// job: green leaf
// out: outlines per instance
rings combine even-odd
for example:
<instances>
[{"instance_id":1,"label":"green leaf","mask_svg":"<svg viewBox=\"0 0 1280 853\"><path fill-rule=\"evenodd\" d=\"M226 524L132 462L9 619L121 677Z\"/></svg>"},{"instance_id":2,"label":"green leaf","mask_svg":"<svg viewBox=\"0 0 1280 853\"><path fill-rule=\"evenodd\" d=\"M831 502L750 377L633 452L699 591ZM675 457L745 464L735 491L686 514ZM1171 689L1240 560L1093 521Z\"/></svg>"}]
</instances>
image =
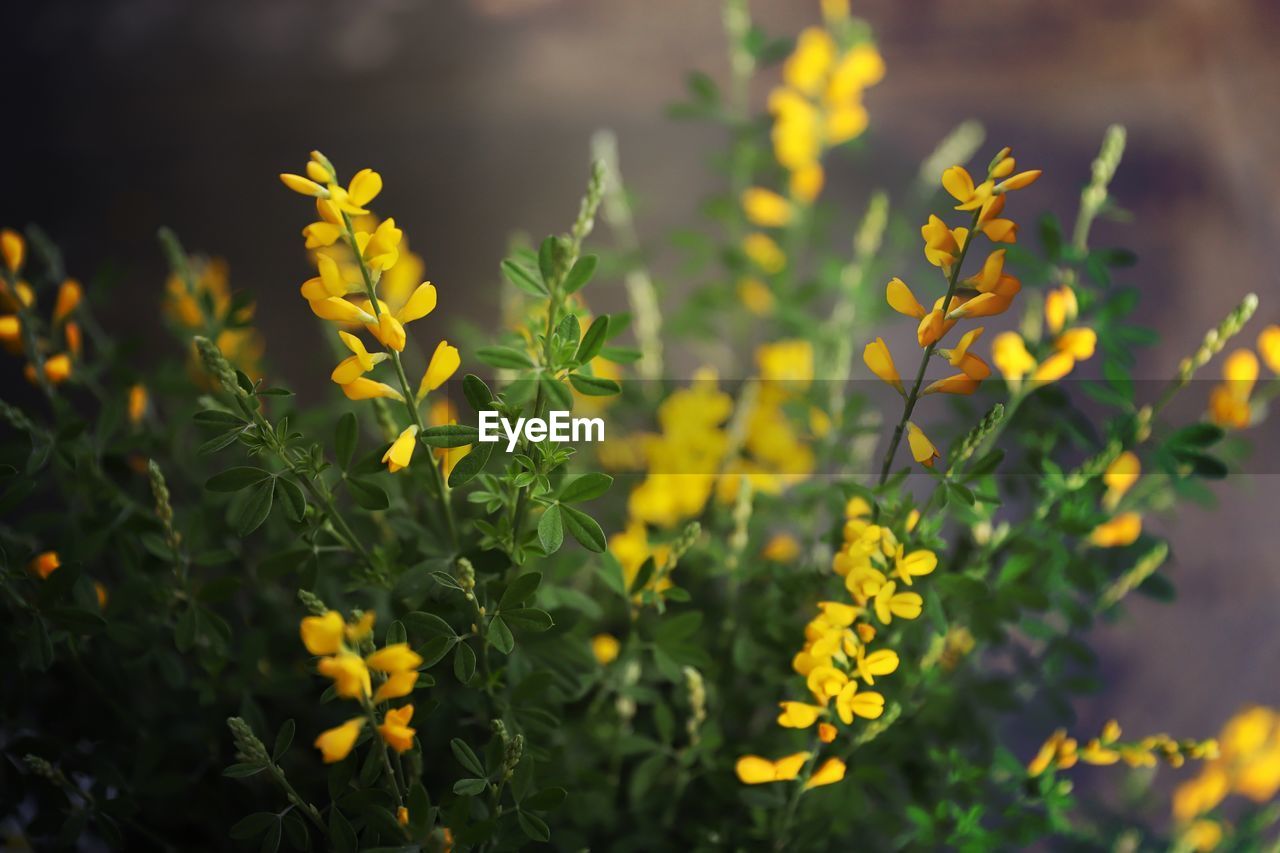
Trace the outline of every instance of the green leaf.
<instances>
[{"instance_id":1,"label":"green leaf","mask_svg":"<svg viewBox=\"0 0 1280 853\"><path fill-rule=\"evenodd\" d=\"M453 792L461 796L476 796L482 793L486 790L488 784L485 779L479 778L467 778L456 781L453 787Z\"/></svg>"},{"instance_id":2,"label":"green leaf","mask_svg":"<svg viewBox=\"0 0 1280 853\"><path fill-rule=\"evenodd\" d=\"M430 576L439 584L448 588L460 591L464 591L464 589L458 581L453 576L446 572L437 570L432 572Z\"/></svg>"},{"instance_id":3,"label":"green leaf","mask_svg":"<svg viewBox=\"0 0 1280 853\"><path fill-rule=\"evenodd\" d=\"M466 374L463 380L463 392L465 397L474 410L479 411L490 408L493 400L492 392L483 380L473 374Z\"/></svg>"},{"instance_id":4,"label":"green leaf","mask_svg":"<svg viewBox=\"0 0 1280 853\"><path fill-rule=\"evenodd\" d=\"M551 408L562 410L571 410L573 405L572 393L564 382L551 376L544 374L539 377L539 384L544 394L548 399Z\"/></svg>"},{"instance_id":5,"label":"green leaf","mask_svg":"<svg viewBox=\"0 0 1280 853\"><path fill-rule=\"evenodd\" d=\"M297 726L292 718L287 720L282 725L277 734L274 743L272 754L272 761L279 762L281 758L288 750L293 740Z\"/></svg>"},{"instance_id":6,"label":"green leaf","mask_svg":"<svg viewBox=\"0 0 1280 853\"><path fill-rule=\"evenodd\" d=\"M453 628L443 619L437 615L421 611L414 611L405 615L402 620L407 628L417 635L423 635L429 637L435 637L439 636L452 638L458 636Z\"/></svg>"},{"instance_id":7,"label":"green leaf","mask_svg":"<svg viewBox=\"0 0 1280 853\"><path fill-rule=\"evenodd\" d=\"M537 530L539 541L544 551L549 555L558 551L563 543L564 533L561 512L558 504L552 504L543 513L539 521Z\"/></svg>"},{"instance_id":8,"label":"green leaf","mask_svg":"<svg viewBox=\"0 0 1280 853\"><path fill-rule=\"evenodd\" d=\"M245 424L244 418L231 412L215 409L206 409L196 412L193 416L193 420L199 425L219 428L240 427Z\"/></svg>"},{"instance_id":9,"label":"green leaf","mask_svg":"<svg viewBox=\"0 0 1280 853\"><path fill-rule=\"evenodd\" d=\"M636 575L633 579L628 592L634 594L643 589L648 583L652 577L656 569L656 564L654 559L651 555L643 562Z\"/></svg>"},{"instance_id":10,"label":"green leaf","mask_svg":"<svg viewBox=\"0 0 1280 853\"><path fill-rule=\"evenodd\" d=\"M560 507L564 518L564 522L569 532L578 542L589 550L598 553L603 552L606 547L606 539L600 526L595 520L585 513L570 506L564 505Z\"/></svg>"},{"instance_id":11,"label":"green leaf","mask_svg":"<svg viewBox=\"0 0 1280 853\"><path fill-rule=\"evenodd\" d=\"M243 840L252 839L266 832L274 825L278 825L280 818L273 812L257 812L247 816L236 823L227 832L232 839Z\"/></svg>"},{"instance_id":12,"label":"green leaf","mask_svg":"<svg viewBox=\"0 0 1280 853\"><path fill-rule=\"evenodd\" d=\"M238 536L245 537L258 528L268 518L272 505L276 480L273 476L260 482L252 488L247 499L238 508L234 515L232 522Z\"/></svg>"},{"instance_id":13,"label":"green leaf","mask_svg":"<svg viewBox=\"0 0 1280 853\"><path fill-rule=\"evenodd\" d=\"M236 492L253 486L272 476L269 471L251 466L237 466L221 472L211 477L205 484L206 489L217 492Z\"/></svg>"},{"instance_id":14,"label":"green leaf","mask_svg":"<svg viewBox=\"0 0 1280 853\"><path fill-rule=\"evenodd\" d=\"M513 259L504 259L500 265L501 271L506 279L518 289L533 296L542 297L547 296L547 290L540 280Z\"/></svg>"},{"instance_id":15,"label":"green leaf","mask_svg":"<svg viewBox=\"0 0 1280 853\"><path fill-rule=\"evenodd\" d=\"M594 255L586 255L579 258L571 269L566 275L562 283L562 290L564 294L572 294L582 288L593 276L598 263L598 258Z\"/></svg>"},{"instance_id":16,"label":"green leaf","mask_svg":"<svg viewBox=\"0 0 1280 853\"><path fill-rule=\"evenodd\" d=\"M469 425L452 424L425 428L419 435L419 439L424 443L433 447L450 448L463 446L478 443L478 429Z\"/></svg>"},{"instance_id":17,"label":"green leaf","mask_svg":"<svg viewBox=\"0 0 1280 853\"><path fill-rule=\"evenodd\" d=\"M556 275L556 261L561 252L559 243L556 237L548 236L540 243L538 255L538 267L543 281L549 288Z\"/></svg>"},{"instance_id":18,"label":"green leaf","mask_svg":"<svg viewBox=\"0 0 1280 853\"><path fill-rule=\"evenodd\" d=\"M578 373L571 373L568 378L576 390L585 395L592 396L611 396L619 393L621 389L617 382L612 380Z\"/></svg>"},{"instance_id":19,"label":"green leaf","mask_svg":"<svg viewBox=\"0 0 1280 853\"><path fill-rule=\"evenodd\" d=\"M501 346L487 346L476 349L475 355L480 361L493 367L509 369L527 369L533 367L533 363L527 354L513 347Z\"/></svg>"},{"instance_id":20,"label":"green leaf","mask_svg":"<svg viewBox=\"0 0 1280 853\"><path fill-rule=\"evenodd\" d=\"M477 776L483 777L487 775L484 767L475 753L467 743L459 738L453 738L450 743L451 751L460 764L469 772Z\"/></svg>"},{"instance_id":21,"label":"green leaf","mask_svg":"<svg viewBox=\"0 0 1280 853\"><path fill-rule=\"evenodd\" d=\"M461 642L457 645L454 660L454 674L461 683L465 684L469 683L475 672L476 664L476 657L474 652L466 642Z\"/></svg>"},{"instance_id":22,"label":"green leaf","mask_svg":"<svg viewBox=\"0 0 1280 853\"><path fill-rule=\"evenodd\" d=\"M358 431L358 423L355 414L347 411L339 420L335 432L335 448L336 456L339 466L344 470L349 466L357 445Z\"/></svg>"},{"instance_id":23,"label":"green leaf","mask_svg":"<svg viewBox=\"0 0 1280 853\"><path fill-rule=\"evenodd\" d=\"M265 765L248 763L236 763L225 768L222 773L223 776L229 778L246 778L262 772L266 769Z\"/></svg>"},{"instance_id":24,"label":"green leaf","mask_svg":"<svg viewBox=\"0 0 1280 853\"><path fill-rule=\"evenodd\" d=\"M352 478L346 478L346 485L357 505L366 510L375 511L385 510L391 505L386 492L381 487L362 479Z\"/></svg>"},{"instance_id":25,"label":"green leaf","mask_svg":"<svg viewBox=\"0 0 1280 853\"><path fill-rule=\"evenodd\" d=\"M581 364L585 364L591 361L601 350L606 340L609 326L609 315L600 315L594 319L579 343L573 360Z\"/></svg>"},{"instance_id":26,"label":"green leaf","mask_svg":"<svg viewBox=\"0 0 1280 853\"><path fill-rule=\"evenodd\" d=\"M607 474L592 472L577 478L564 486L559 494L559 500L566 503L576 503L593 499L605 493L613 482L613 478Z\"/></svg>"},{"instance_id":27,"label":"green leaf","mask_svg":"<svg viewBox=\"0 0 1280 853\"><path fill-rule=\"evenodd\" d=\"M487 641L504 654L510 654L514 646L514 638L501 615L493 617L489 624L486 634Z\"/></svg>"},{"instance_id":28,"label":"green leaf","mask_svg":"<svg viewBox=\"0 0 1280 853\"><path fill-rule=\"evenodd\" d=\"M605 553L601 561L601 577L606 585L624 599L629 598L621 566L617 559L610 553Z\"/></svg>"},{"instance_id":29,"label":"green leaf","mask_svg":"<svg viewBox=\"0 0 1280 853\"><path fill-rule=\"evenodd\" d=\"M537 631L549 630L555 623L550 614L538 608L518 608L520 609L502 610L502 617L512 626Z\"/></svg>"},{"instance_id":30,"label":"green leaf","mask_svg":"<svg viewBox=\"0 0 1280 853\"><path fill-rule=\"evenodd\" d=\"M1205 447L1215 444L1226 434L1221 427L1208 423L1198 423L1180 429L1171 434L1167 440L1168 445L1174 446Z\"/></svg>"},{"instance_id":31,"label":"green leaf","mask_svg":"<svg viewBox=\"0 0 1280 853\"><path fill-rule=\"evenodd\" d=\"M499 602L499 611L511 607L517 607L523 604L532 597L540 585L542 578L542 573L534 571L522 574L513 579L504 590Z\"/></svg>"},{"instance_id":32,"label":"green leaf","mask_svg":"<svg viewBox=\"0 0 1280 853\"><path fill-rule=\"evenodd\" d=\"M547 842L550 838L550 831L547 824L540 818L533 814L520 810L517 813L517 820L522 831L531 839L541 842Z\"/></svg>"},{"instance_id":33,"label":"green leaf","mask_svg":"<svg viewBox=\"0 0 1280 853\"><path fill-rule=\"evenodd\" d=\"M306 509L306 500L301 488L292 480L286 477L278 477L277 484L284 502L286 514L293 520L300 522L304 518Z\"/></svg>"},{"instance_id":34,"label":"green leaf","mask_svg":"<svg viewBox=\"0 0 1280 853\"><path fill-rule=\"evenodd\" d=\"M469 482L481 473L491 458L494 451L497 446L497 442L476 442L469 453L456 462L448 477L448 483L451 488L457 488Z\"/></svg>"}]
</instances>

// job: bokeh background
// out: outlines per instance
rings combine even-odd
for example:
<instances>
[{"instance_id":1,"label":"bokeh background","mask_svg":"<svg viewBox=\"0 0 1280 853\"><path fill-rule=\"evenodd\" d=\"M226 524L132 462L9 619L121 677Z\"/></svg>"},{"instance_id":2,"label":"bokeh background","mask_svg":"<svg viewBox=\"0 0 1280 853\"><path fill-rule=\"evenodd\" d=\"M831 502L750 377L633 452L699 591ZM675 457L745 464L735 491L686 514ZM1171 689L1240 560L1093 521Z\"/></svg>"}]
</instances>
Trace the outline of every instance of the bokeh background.
<instances>
[{"instance_id":1,"label":"bokeh background","mask_svg":"<svg viewBox=\"0 0 1280 853\"><path fill-rule=\"evenodd\" d=\"M693 218L699 201L718 188L704 155L723 140L715 128L667 120L663 107L681 96L687 69L726 77L719 4L710 0L479 0L444 2L313 0L46 0L7 7L0 76L6 82L0 131L4 175L0 223L40 223L65 247L72 272L87 280L106 270L119 282L102 318L158 356L181 357L159 330L157 297L165 273L153 234L161 223L175 227L189 247L228 258L234 285L255 292L272 372L311 394L322 390L329 357L296 294L303 267L298 199L280 188L274 174L298 168L316 146L348 170L372 164L387 178L382 207L395 213L441 292L441 309L424 323L432 341L460 317L491 327L500 314L497 266L512 230L557 231L572 216L587 169L589 135L602 126L617 131L627 180L639 199L639 229L648 241ZM1165 337L1140 357L1136 377L1159 380L1248 289L1263 299L1247 337L1280 318L1275 249L1280 231L1280 5L1270 0L1144 0L962 3L881 1L854 4L873 26L890 71L867 96L873 124L866 141L876 174L838 169L827 194L857 212L871 186L904 186L938 140L964 118L982 120L992 146L1011 143L1025 162L1046 168L1035 199L1068 221L1106 124L1125 123L1130 145L1112 193L1136 216L1137 226L1101 224L1094 242L1130 245L1141 261L1125 278L1144 290L1143 317ZM1176 524L1149 519L1173 539L1169 570L1181 593L1171 607L1134 598L1124 620L1094 632L1104 663L1106 691L1079 706L1085 729L1117 715L1133 730L1208 736L1244 702L1280 703L1280 480L1274 423L1254 430L1263 449L1244 474L1221 485L1219 509L1183 508ZM772 34L792 33L818 18L817 0L755 0L752 14ZM662 242L653 243L658 270L667 269ZM770 79L752 93L761 104Z\"/></svg>"}]
</instances>

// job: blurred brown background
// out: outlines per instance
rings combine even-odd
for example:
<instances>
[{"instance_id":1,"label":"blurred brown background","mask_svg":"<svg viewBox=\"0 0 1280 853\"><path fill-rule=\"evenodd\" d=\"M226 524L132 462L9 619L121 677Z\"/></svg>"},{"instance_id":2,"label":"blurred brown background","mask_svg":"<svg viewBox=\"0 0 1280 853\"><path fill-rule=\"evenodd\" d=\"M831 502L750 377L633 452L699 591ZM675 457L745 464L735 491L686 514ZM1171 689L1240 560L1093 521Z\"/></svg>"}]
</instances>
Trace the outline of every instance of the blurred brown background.
<instances>
[{"instance_id":1,"label":"blurred brown background","mask_svg":"<svg viewBox=\"0 0 1280 853\"><path fill-rule=\"evenodd\" d=\"M699 200L716 187L703 162L720 135L713 128L667 121L662 108L682 95L684 72L695 67L725 78L720 8L713 0L482 0L418 3L401 0L222 0L210 4L162 0L46 0L5 11L9 41L0 57L5 84L0 222L41 222L67 249L72 271L87 279L107 260L124 276L107 322L139 336L155 335L162 267L153 236L157 225L171 224L191 247L228 257L234 285L255 291L272 369L303 387L330 368L296 290L305 273L298 232L306 214L274 174L300 168L310 148L320 147L348 172L372 164L387 178L381 206L395 213L440 290L441 306L421 334L438 337L459 316L490 325L498 314L497 264L511 230L558 230L572 217L587 168L589 133L602 126L618 132L627 180L641 199L641 231L649 238L690 220ZM988 148L1011 143L1024 161L1047 169L1035 199L1068 221L1106 124L1127 124L1130 146L1112 192L1137 216L1137 227L1103 224L1094 231L1098 244L1125 243L1142 259L1126 278L1145 290L1144 319L1164 333L1164 343L1141 356L1137 376L1158 379L1249 289L1263 298L1247 337L1280 318L1274 246L1280 230L1280 53L1280 4L1266 0L1159 0L949 3L854 3L874 27L890 72L870 94L872 178L842 171L828 192L858 210L869 186L902 186L941 136L965 117L987 125ZM1280 703L1280 532L1276 525L1280 475L1237 476L1223 486L1220 511L1186 510L1176 523L1148 521L1172 535L1179 601L1171 607L1136 599L1127 619L1099 632L1108 692L1081 707L1088 727L1116 714L1133 730L1209 735L1242 702ZM791 33L818 18L817 0L755 0L752 13L770 34ZM1253 432L1272 452L1254 471L1277 472L1274 423Z\"/></svg>"}]
</instances>

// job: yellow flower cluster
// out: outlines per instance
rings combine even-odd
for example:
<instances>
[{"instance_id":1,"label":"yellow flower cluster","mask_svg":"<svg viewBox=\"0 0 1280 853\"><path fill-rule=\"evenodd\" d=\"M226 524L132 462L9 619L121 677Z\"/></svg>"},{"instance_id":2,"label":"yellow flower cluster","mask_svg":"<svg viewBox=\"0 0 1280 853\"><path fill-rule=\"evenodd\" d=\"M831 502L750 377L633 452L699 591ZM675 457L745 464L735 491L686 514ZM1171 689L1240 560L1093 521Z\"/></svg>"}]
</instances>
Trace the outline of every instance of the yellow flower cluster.
<instances>
[{"instance_id":1,"label":"yellow flower cluster","mask_svg":"<svg viewBox=\"0 0 1280 853\"><path fill-rule=\"evenodd\" d=\"M28 361L23 371L28 381L38 385L41 379L36 366L40 363L43 381L55 386L72 377L74 364L83 353L83 334L74 316L83 296L81 285L73 279L66 279L59 287L50 321L50 336L33 338L36 353L26 353ZM23 339L23 313L35 308L35 294L29 283L22 279L26 256L26 242L19 233L10 229L2 229L0 236L0 345L16 356L22 354L26 345Z\"/></svg>"},{"instance_id":2,"label":"yellow flower cluster","mask_svg":"<svg viewBox=\"0 0 1280 853\"><path fill-rule=\"evenodd\" d=\"M822 190L824 177L821 161L824 151L859 137L867 128L868 116L862 100L865 89L880 82L886 69L877 48L853 27L846 10L832 10L825 27L809 27L800 33L794 50L783 66L783 82L770 93L767 106L774 119L771 134L776 161L789 173L789 196L797 203L810 204ZM791 211L785 199L757 198L746 198L748 217L757 224L772 228L786 223Z\"/></svg>"},{"instance_id":3,"label":"yellow flower cluster","mask_svg":"<svg viewBox=\"0 0 1280 853\"><path fill-rule=\"evenodd\" d=\"M1184 824L1210 812L1230 794L1239 794L1257 803L1269 802L1280 792L1280 712L1267 707L1253 706L1243 709L1226 723L1219 736L1219 754L1206 763L1198 776L1179 785L1173 794L1172 809L1175 820Z\"/></svg>"},{"instance_id":4,"label":"yellow flower cluster","mask_svg":"<svg viewBox=\"0 0 1280 853\"><path fill-rule=\"evenodd\" d=\"M1103 506L1110 511L1118 509L1124 496L1141 476L1141 463L1135 453L1126 450L1110 463L1102 477L1106 490L1103 500ZM1138 512L1124 510L1091 531L1090 543L1098 547L1125 547L1136 541L1142 532L1142 517Z\"/></svg>"},{"instance_id":5,"label":"yellow flower cluster","mask_svg":"<svg viewBox=\"0 0 1280 853\"><path fill-rule=\"evenodd\" d=\"M364 713L320 734L313 744L320 750L325 764L341 761L351 752L365 724L373 723L385 744L401 753L413 748L415 730L409 726L414 710L412 704L384 710L381 724L377 722L376 707L383 703L410 695L416 684L423 659L405 643L394 643L374 651L372 640L374 614L366 611L355 623L347 624L339 612L330 610L319 616L304 617L300 625L300 637L310 654L321 656L317 666L318 673L331 679L336 696L359 701ZM371 671L379 682L375 691Z\"/></svg>"},{"instance_id":6,"label":"yellow flower cluster","mask_svg":"<svg viewBox=\"0 0 1280 853\"><path fill-rule=\"evenodd\" d=\"M1049 355L1038 361L1028 349L1026 342L1018 332L1007 331L997 335L992 344L992 356L998 370L1014 392L1021 389L1026 378L1028 390L1059 380L1071 373L1077 363L1091 358L1095 354L1097 335L1092 328L1072 325L1078 314L1078 302L1074 291L1070 285L1065 284L1047 293L1045 303L1045 326L1052 336Z\"/></svg>"},{"instance_id":7,"label":"yellow flower cluster","mask_svg":"<svg viewBox=\"0 0 1280 853\"><path fill-rule=\"evenodd\" d=\"M256 381L261 375L260 363L265 347L263 340L258 331L248 325L253 318L255 307L252 303L243 304L233 310L228 267L224 259L191 257L188 261L190 281L175 271L166 282L163 310L170 320L185 331L210 337L228 360L237 368ZM199 372L200 361L193 344L190 363L193 372Z\"/></svg>"},{"instance_id":8,"label":"yellow flower cluster","mask_svg":"<svg viewBox=\"0 0 1280 853\"><path fill-rule=\"evenodd\" d=\"M804 678L813 701L783 701L777 723L784 728L807 729L817 724L819 741L830 744L837 736L836 720L848 727L858 718L877 719L884 713L885 699L881 693L864 688L874 687L876 678L891 675L901 666L898 652L888 648L871 648L880 629L890 626L895 618L913 621L923 610L923 597L911 589L916 579L934 572L938 562L935 552L925 549L908 550L891 528L871 522L872 508L864 499L855 496L847 505L842 548L833 559L833 571L842 578L852 602L826 601L818 603L818 614L805 627L805 643L792 662L793 669ZM738 776L743 783L752 784L796 778L790 771L796 755L774 762L748 755L738 762ZM836 774L832 758L815 772L813 779L827 771L825 785L843 778L843 763ZM907 522L907 534L913 531L918 515ZM777 771L771 779L765 772L768 763Z\"/></svg>"},{"instance_id":9,"label":"yellow flower cluster","mask_svg":"<svg viewBox=\"0 0 1280 853\"><path fill-rule=\"evenodd\" d=\"M432 355L413 399L399 358L407 343L406 325L431 313L437 304L436 288L428 281L411 286L409 279L391 273L400 264L403 233L389 217L370 231L357 228L351 217L370 216L367 206L382 192L382 176L370 169L359 170L343 188L331 162L318 151L313 151L306 167L307 176L281 174L280 179L290 190L315 198L318 220L302 229L307 249L329 249L342 240L354 263L343 266L332 253L320 251L315 254L318 275L304 282L300 291L316 315L352 331L338 330L338 337L351 354L336 367L330 376L350 400L387 398L405 402L415 421L404 429L382 458L392 473L409 466L422 425L418 405L456 372L460 363L458 349L441 340ZM400 388L366 377L378 364L392 362ZM362 325L382 348L371 353L357 333Z\"/></svg>"},{"instance_id":10,"label":"yellow flower cluster","mask_svg":"<svg viewBox=\"0 0 1280 853\"><path fill-rule=\"evenodd\" d=\"M1006 312L1021 289L1020 280L1005 273L1005 249L991 250L979 273L961 281L958 270L969 250L972 238L981 233L994 243L1015 243L1018 225L1003 216L1007 193L1028 186L1040 177L1039 169L1015 173L1016 162L1006 147L989 164L985 180L977 184L965 168L957 165L943 171L942 185L958 203L954 209L971 213L970 226L951 228L934 214L921 229L926 260L941 270L948 287L929 310L918 300L910 287L899 278L893 278L886 287L886 299L892 310L918 320L917 343L925 351L921 369L911 389L905 388L889 348L881 337L866 345L863 356L868 368L907 399L908 415L920 393L972 394L991 372L988 364L971 350L984 331L980 326L967 331L952 348L937 351L957 372L920 389L925 367L940 342L960 320L992 316ZM931 466L938 451L914 423L905 423L912 455L922 465ZM1083 348L1083 341L1072 340L1072 347Z\"/></svg>"},{"instance_id":11,"label":"yellow flower cluster","mask_svg":"<svg viewBox=\"0 0 1280 853\"><path fill-rule=\"evenodd\" d=\"M1154 767L1161 760L1173 767L1181 767L1187 759L1200 760L1215 759L1218 755L1218 745L1216 740L1177 740L1166 734L1152 735L1137 741L1121 742L1122 730L1116 720L1107 721L1099 736L1089 740L1082 746L1063 729L1056 730L1045 742L1026 768L1031 777L1039 776L1050 769L1068 769L1080 762L1095 765L1110 765L1122 762L1131 767Z\"/></svg>"},{"instance_id":12,"label":"yellow flower cluster","mask_svg":"<svg viewBox=\"0 0 1280 853\"><path fill-rule=\"evenodd\" d=\"M1250 350L1241 348L1234 351L1223 361L1223 381L1214 388L1209 399L1209 418L1213 423L1226 428L1242 429L1250 426L1255 421L1251 398L1259 376L1259 358ZM1272 374L1280 375L1280 325L1271 325L1262 331L1257 340L1257 351Z\"/></svg>"}]
</instances>

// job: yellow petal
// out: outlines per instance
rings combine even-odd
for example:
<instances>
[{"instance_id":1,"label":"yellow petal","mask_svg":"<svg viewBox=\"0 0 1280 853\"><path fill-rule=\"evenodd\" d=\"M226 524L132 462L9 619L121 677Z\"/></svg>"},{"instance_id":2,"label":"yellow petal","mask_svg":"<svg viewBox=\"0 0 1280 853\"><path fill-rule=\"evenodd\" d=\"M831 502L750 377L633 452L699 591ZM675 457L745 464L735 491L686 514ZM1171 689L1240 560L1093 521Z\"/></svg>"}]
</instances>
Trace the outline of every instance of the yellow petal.
<instances>
[{"instance_id":1,"label":"yellow petal","mask_svg":"<svg viewBox=\"0 0 1280 853\"><path fill-rule=\"evenodd\" d=\"M806 790L836 783L844 779L846 772L846 764L839 758L833 757L828 759L816 769L804 786Z\"/></svg>"},{"instance_id":2,"label":"yellow petal","mask_svg":"<svg viewBox=\"0 0 1280 853\"><path fill-rule=\"evenodd\" d=\"M417 287L405 303L396 314L401 323L408 323L426 316L434 310L437 304L437 295L436 288L429 282L424 282Z\"/></svg>"},{"instance_id":3,"label":"yellow petal","mask_svg":"<svg viewBox=\"0 0 1280 853\"><path fill-rule=\"evenodd\" d=\"M458 349L445 341L441 341L434 352L421 381L417 394L419 400L431 391L436 390L454 374L460 365L460 358Z\"/></svg>"},{"instance_id":4,"label":"yellow petal","mask_svg":"<svg viewBox=\"0 0 1280 853\"><path fill-rule=\"evenodd\" d=\"M901 393L905 393L897 370L887 346L882 338L878 338L873 342L869 343L865 346L863 355L864 361L870 370L883 381L891 385Z\"/></svg>"},{"instance_id":5,"label":"yellow petal","mask_svg":"<svg viewBox=\"0 0 1280 853\"><path fill-rule=\"evenodd\" d=\"M924 317L926 313L925 309L918 301L908 286L899 278L895 277L891 279L886 288L886 299L891 308L896 312L919 319Z\"/></svg>"},{"instance_id":6,"label":"yellow petal","mask_svg":"<svg viewBox=\"0 0 1280 853\"><path fill-rule=\"evenodd\" d=\"M314 742L314 746L321 751L324 764L335 763L347 757L353 748L365 721L364 717L357 717L349 720L338 727L332 728L320 734Z\"/></svg>"}]
</instances>

